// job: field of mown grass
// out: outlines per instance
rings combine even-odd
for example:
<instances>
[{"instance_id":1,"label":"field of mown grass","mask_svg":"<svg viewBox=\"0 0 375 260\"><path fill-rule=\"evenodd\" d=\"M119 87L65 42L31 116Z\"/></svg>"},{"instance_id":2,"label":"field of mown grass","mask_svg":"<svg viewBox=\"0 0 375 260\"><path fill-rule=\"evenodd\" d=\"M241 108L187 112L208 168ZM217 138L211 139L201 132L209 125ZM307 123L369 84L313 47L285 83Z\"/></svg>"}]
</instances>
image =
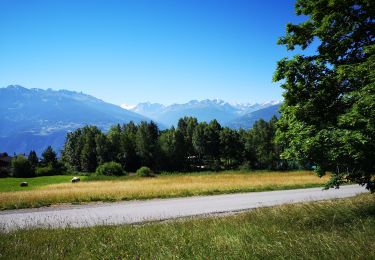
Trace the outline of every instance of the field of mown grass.
<instances>
[{"instance_id":1,"label":"field of mown grass","mask_svg":"<svg viewBox=\"0 0 375 260\"><path fill-rule=\"evenodd\" d=\"M221 217L190 219L141 225L101 226L86 228L45 229L25 230L5 234L0 232L0 258L9 259L161 259L319 259L375 259L375 200L375 195L367 193L353 198L337 200L263 208L258 209L236 215Z\"/></svg>"},{"instance_id":2,"label":"field of mown grass","mask_svg":"<svg viewBox=\"0 0 375 260\"><path fill-rule=\"evenodd\" d=\"M70 183L69 179L64 183L44 185L38 187L32 190L0 192L0 209L8 209L35 207L59 203L77 203L95 201L109 201L177 197L242 192L261 191L300 188L321 186L328 181L328 177L320 178L308 171L276 172L250 172L228 171L221 173L215 173L164 175L151 178L130 177L112 178L108 180L88 181L84 181L74 184Z\"/></svg>"},{"instance_id":3,"label":"field of mown grass","mask_svg":"<svg viewBox=\"0 0 375 260\"><path fill-rule=\"evenodd\" d=\"M31 190L39 188L46 185L64 183L69 183L73 176L64 175L60 175L58 176L47 176L31 178L0 178L0 192L17 191ZM20 183L22 182L25 181L29 183L29 187L20 187ZM80 176L81 180L84 180L88 177L84 176Z\"/></svg>"}]
</instances>

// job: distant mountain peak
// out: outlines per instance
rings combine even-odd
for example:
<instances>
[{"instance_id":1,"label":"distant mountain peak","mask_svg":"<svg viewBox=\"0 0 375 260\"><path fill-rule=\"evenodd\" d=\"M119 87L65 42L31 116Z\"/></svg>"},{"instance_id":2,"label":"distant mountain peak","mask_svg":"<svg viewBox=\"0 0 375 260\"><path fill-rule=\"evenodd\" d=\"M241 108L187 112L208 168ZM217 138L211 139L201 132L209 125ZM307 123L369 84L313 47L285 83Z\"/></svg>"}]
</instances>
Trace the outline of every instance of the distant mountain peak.
<instances>
[{"instance_id":1,"label":"distant mountain peak","mask_svg":"<svg viewBox=\"0 0 375 260\"><path fill-rule=\"evenodd\" d=\"M175 103L171 105L167 106L157 103L143 102L129 109L133 111L169 126L177 124L179 118L186 116L191 116L196 117L200 121L209 121L216 118L222 125L233 120L238 117L242 116L257 110L282 103L279 101L272 101L261 103L249 103L227 102L221 99L217 98L215 99L194 100L181 104Z\"/></svg>"},{"instance_id":2,"label":"distant mountain peak","mask_svg":"<svg viewBox=\"0 0 375 260\"><path fill-rule=\"evenodd\" d=\"M134 105L123 103L125 104L122 104L119 106L125 109L130 110L136 107L136 105Z\"/></svg>"}]
</instances>

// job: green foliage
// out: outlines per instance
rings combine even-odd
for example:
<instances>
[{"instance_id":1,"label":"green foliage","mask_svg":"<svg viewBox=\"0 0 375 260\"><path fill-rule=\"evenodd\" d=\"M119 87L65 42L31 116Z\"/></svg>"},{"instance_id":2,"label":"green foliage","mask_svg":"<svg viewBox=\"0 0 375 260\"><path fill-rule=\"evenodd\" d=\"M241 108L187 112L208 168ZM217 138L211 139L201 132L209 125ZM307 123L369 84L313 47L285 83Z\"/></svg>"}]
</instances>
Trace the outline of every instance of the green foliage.
<instances>
[{"instance_id":1,"label":"green foliage","mask_svg":"<svg viewBox=\"0 0 375 260\"><path fill-rule=\"evenodd\" d=\"M207 147L207 141L205 138L205 128L207 128L207 124L204 122L196 126L195 130L194 130L192 138L192 142L194 150L200 159L202 159L206 153Z\"/></svg>"},{"instance_id":2,"label":"green foliage","mask_svg":"<svg viewBox=\"0 0 375 260\"><path fill-rule=\"evenodd\" d=\"M296 25L288 24L286 35L279 40L280 44L286 45L287 49L293 49L298 46L304 49L311 45L313 39L318 39L318 54L310 56L297 55L291 59L285 58L279 61L274 77L274 81L284 81L281 86L285 89L284 96L285 101L281 108L282 115L278 123L277 140L280 145L284 147L283 158L292 159L317 166L317 170L320 176L329 171L333 173L329 186L337 186L344 182L352 181L365 185L369 190L375 191L375 166L373 162L375 157L375 129L374 124L375 90L375 6L374 1L366 0L357 1L353 0L333 1L298 0L296 4L296 13L307 17L306 21Z\"/></svg>"},{"instance_id":3,"label":"green foliage","mask_svg":"<svg viewBox=\"0 0 375 260\"><path fill-rule=\"evenodd\" d=\"M142 165L150 167L156 167L159 162L158 159L159 151L158 140L159 134L159 130L157 126L154 122L149 123L145 122L141 122L137 129L136 138L136 142L137 154L140 158Z\"/></svg>"},{"instance_id":4,"label":"green foliage","mask_svg":"<svg viewBox=\"0 0 375 260\"><path fill-rule=\"evenodd\" d=\"M124 168L125 169L129 171L136 171L141 165L140 158L137 154L137 148L136 137L138 129L138 127L132 122L130 122L122 127L121 143L122 151L122 155L123 153L122 159L123 163L122 164Z\"/></svg>"},{"instance_id":5,"label":"green foliage","mask_svg":"<svg viewBox=\"0 0 375 260\"><path fill-rule=\"evenodd\" d=\"M52 166L54 165L51 164L49 164L45 166L40 166L35 169L36 176L48 176L59 175L63 173L58 169Z\"/></svg>"},{"instance_id":6,"label":"green foliage","mask_svg":"<svg viewBox=\"0 0 375 260\"><path fill-rule=\"evenodd\" d=\"M250 165L252 169L273 169L271 170L283 169L286 162L280 159L280 152L281 148L276 144L274 143L274 139L276 128L276 124L277 120L274 116L269 122L267 122L261 119L254 124L252 129L243 137L245 140L245 156Z\"/></svg>"},{"instance_id":7,"label":"green foliage","mask_svg":"<svg viewBox=\"0 0 375 260\"><path fill-rule=\"evenodd\" d=\"M125 173L121 165L122 164L117 163L112 161L113 162L108 162L101 165L97 167L96 172L95 170L96 175L115 176L120 176L125 175Z\"/></svg>"},{"instance_id":8,"label":"green foliage","mask_svg":"<svg viewBox=\"0 0 375 260\"><path fill-rule=\"evenodd\" d=\"M80 129L75 130L75 131L68 133L66 139L62 153L62 160L65 165L70 169L68 170L77 171L82 171L81 162L81 153L83 144L82 135L82 130Z\"/></svg>"},{"instance_id":9,"label":"green foliage","mask_svg":"<svg viewBox=\"0 0 375 260\"><path fill-rule=\"evenodd\" d=\"M108 139L106 135L101 132L98 132L95 136L96 151L97 155L97 160L99 165L106 163L104 162L109 162L111 159L111 147Z\"/></svg>"},{"instance_id":10,"label":"green foliage","mask_svg":"<svg viewBox=\"0 0 375 260\"><path fill-rule=\"evenodd\" d=\"M195 129L198 125L198 122L196 118L192 117L183 117L178 121L178 125L177 129L184 138L184 150L186 154L186 156L184 157L192 156L196 154L193 146L193 134Z\"/></svg>"},{"instance_id":11,"label":"green foliage","mask_svg":"<svg viewBox=\"0 0 375 260\"><path fill-rule=\"evenodd\" d=\"M187 164L187 152L185 144L185 140L182 132L178 128L176 131L173 127L169 130L166 130L160 133L159 142L162 158L159 165L163 170L170 171L176 171L181 170L183 171L188 169Z\"/></svg>"},{"instance_id":12,"label":"green foliage","mask_svg":"<svg viewBox=\"0 0 375 260\"><path fill-rule=\"evenodd\" d=\"M140 168L139 168L136 173L138 176L145 177L152 177L153 175L153 174L150 168L145 166L144 166Z\"/></svg>"},{"instance_id":13,"label":"green foliage","mask_svg":"<svg viewBox=\"0 0 375 260\"><path fill-rule=\"evenodd\" d=\"M31 150L28 156L28 160L31 166L31 167L35 169L38 165L39 164L39 160L35 151L32 150L32 152Z\"/></svg>"},{"instance_id":14,"label":"green foliage","mask_svg":"<svg viewBox=\"0 0 375 260\"><path fill-rule=\"evenodd\" d=\"M12 169L12 176L15 177L31 177L35 176L35 174L34 170L31 166L29 161L22 155L20 155L13 158L11 163Z\"/></svg>"},{"instance_id":15,"label":"green foliage","mask_svg":"<svg viewBox=\"0 0 375 260\"><path fill-rule=\"evenodd\" d=\"M281 169L288 168L288 164L283 165L279 157L280 147L273 143L276 118L271 119L269 123L262 121L256 123L254 129L249 131L243 130L238 131L227 128L222 128L215 119L208 124L204 122L198 123L196 119L191 117L186 117L179 120L177 128L172 127L166 130L160 131L155 123L141 122L138 126L132 122L122 125L115 125L105 134L95 127L87 126L68 134L62 153L62 161L70 171L93 172L97 165L112 161L120 164L126 172L135 172L142 165L146 166L157 172L163 171L180 172L207 170L234 169L238 167L246 161L255 169Z\"/></svg>"},{"instance_id":16,"label":"green foliage","mask_svg":"<svg viewBox=\"0 0 375 260\"><path fill-rule=\"evenodd\" d=\"M0 178L3 178L7 177L11 175L11 169L8 167L0 167Z\"/></svg>"},{"instance_id":17,"label":"green foliage","mask_svg":"<svg viewBox=\"0 0 375 260\"><path fill-rule=\"evenodd\" d=\"M82 133L83 144L80 156L80 164L82 168L82 171L87 172L94 172L96 169L98 164L97 151L96 136L100 134L100 130L95 126L87 126L83 128L83 135Z\"/></svg>"},{"instance_id":18,"label":"green foliage","mask_svg":"<svg viewBox=\"0 0 375 260\"><path fill-rule=\"evenodd\" d=\"M57 165L57 156L55 150L54 152L51 146L49 146L43 151L42 155L42 159L41 161L43 165L50 165L54 166Z\"/></svg>"}]
</instances>

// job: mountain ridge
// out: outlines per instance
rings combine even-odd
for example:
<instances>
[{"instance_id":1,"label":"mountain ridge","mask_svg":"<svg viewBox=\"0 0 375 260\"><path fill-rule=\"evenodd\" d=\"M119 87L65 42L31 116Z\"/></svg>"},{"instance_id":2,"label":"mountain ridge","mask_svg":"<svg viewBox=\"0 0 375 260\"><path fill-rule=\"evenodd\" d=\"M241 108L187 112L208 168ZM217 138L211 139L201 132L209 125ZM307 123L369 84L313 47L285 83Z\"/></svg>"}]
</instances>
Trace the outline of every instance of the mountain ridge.
<instances>
[{"instance_id":1,"label":"mountain ridge","mask_svg":"<svg viewBox=\"0 0 375 260\"><path fill-rule=\"evenodd\" d=\"M146 102L141 103L129 110L120 107L106 102L93 96L80 92L65 90L42 89L34 88L29 89L18 85L12 85L0 89L0 151L11 153L27 153L31 150L36 150L39 155L48 145L52 145L54 149L58 150L62 149L67 133L85 125L94 125L105 131L109 129L112 125L125 123L132 121L137 122L154 120L162 130L173 125L176 126L179 119L185 116L195 117L201 122L217 119L221 125L233 128L250 128L255 121L261 118L267 120L274 115L278 115L277 108L281 103L277 101L251 104L231 103L218 99L192 100L183 104L174 104L167 106L157 103Z\"/></svg>"},{"instance_id":2,"label":"mountain ridge","mask_svg":"<svg viewBox=\"0 0 375 260\"><path fill-rule=\"evenodd\" d=\"M168 106L159 103L143 102L138 104L130 109L132 111L148 117L169 126L176 126L179 118L186 116L194 116L200 121L209 121L215 119L224 125L234 120L239 117L260 109L266 108L274 105L281 104L281 101L273 101L261 103L232 103L217 99L207 99L203 100L192 100L188 102L180 104L175 103Z\"/></svg>"},{"instance_id":3,"label":"mountain ridge","mask_svg":"<svg viewBox=\"0 0 375 260\"><path fill-rule=\"evenodd\" d=\"M85 125L95 125L103 130L107 130L113 125L119 123L149 121L151 119L106 102L90 95L73 91L64 90L40 89L30 89L22 87L18 85L11 85L4 88L0 88L0 149L12 153L24 152L28 150L35 150L39 153L49 144L39 141L45 139L49 142L57 144L53 148L60 149L65 139L65 134ZM38 147L30 147L31 140L36 140Z\"/></svg>"}]
</instances>

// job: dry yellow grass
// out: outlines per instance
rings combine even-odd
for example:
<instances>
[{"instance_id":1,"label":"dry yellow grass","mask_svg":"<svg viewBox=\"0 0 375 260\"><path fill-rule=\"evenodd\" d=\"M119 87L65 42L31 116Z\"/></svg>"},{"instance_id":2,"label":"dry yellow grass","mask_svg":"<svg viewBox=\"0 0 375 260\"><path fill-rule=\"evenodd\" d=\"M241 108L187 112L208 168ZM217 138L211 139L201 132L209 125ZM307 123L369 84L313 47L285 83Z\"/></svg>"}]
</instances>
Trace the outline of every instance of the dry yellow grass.
<instances>
[{"instance_id":1,"label":"dry yellow grass","mask_svg":"<svg viewBox=\"0 0 375 260\"><path fill-rule=\"evenodd\" d=\"M4 192L0 193L0 208L7 209L12 208L31 207L35 207L48 204L63 203L70 203L94 201L105 201L138 199L159 198L226 193L297 188L317 186L324 184L329 177L318 178L312 172L304 171L296 171L292 172L270 172L250 173L228 172L217 174L159 176L155 178L147 178L112 180L108 180L84 182L74 184L70 183L47 185L34 190L11 192Z\"/></svg>"}]
</instances>

